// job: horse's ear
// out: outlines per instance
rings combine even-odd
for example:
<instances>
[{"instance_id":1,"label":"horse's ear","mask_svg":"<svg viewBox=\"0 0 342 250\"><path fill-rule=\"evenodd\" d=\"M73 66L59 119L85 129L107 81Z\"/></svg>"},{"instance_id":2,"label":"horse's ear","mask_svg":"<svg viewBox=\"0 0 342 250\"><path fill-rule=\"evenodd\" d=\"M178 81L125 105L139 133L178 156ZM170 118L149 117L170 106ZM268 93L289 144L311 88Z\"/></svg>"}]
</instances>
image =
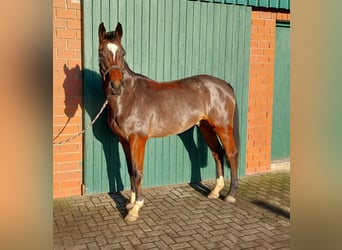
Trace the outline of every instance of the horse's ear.
<instances>
[{"instance_id":1,"label":"horse's ear","mask_svg":"<svg viewBox=\"0 0 342 250\"><path fill-rule=\"evenodd\" d=\"M120 22L118 22L118 23L115 30L115 39L118 39L121 43L121 39L123 34L122 26Z\"/></svg>"},{"instance_id":2,"label":"horse's ear","mask_svg":"<svg viewBox=\"0 0 342 250\"><path fill-rule=\"evenodd\" d=\"M98 30L99 42L101 43L105 37L106 33L106 30L104 25L102 21L101 24L99 26Z\"/></svg>"}]
</instances>

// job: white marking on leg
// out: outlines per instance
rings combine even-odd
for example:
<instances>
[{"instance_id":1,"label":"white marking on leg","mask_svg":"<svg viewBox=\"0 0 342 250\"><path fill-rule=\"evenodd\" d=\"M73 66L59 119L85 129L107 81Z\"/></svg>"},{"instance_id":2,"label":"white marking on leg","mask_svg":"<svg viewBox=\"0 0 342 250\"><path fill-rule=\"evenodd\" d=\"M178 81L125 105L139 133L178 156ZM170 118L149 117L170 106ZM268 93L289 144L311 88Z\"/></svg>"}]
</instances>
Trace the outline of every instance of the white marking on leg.
<instances>
[{"instance_id":1,"label":"white marking on leg","mask_svg":"<svg viewBox=\"0 0 342 250\"><path fill-rule=\"evenodd\" d=\"M118 50L118 46L116 44L112 43L108 43L107 46L107 47L113 54L113 61L115 61L115 58L117 50Z\"/></svg>"},{"instance_id":2,"label":"white marking on leg","mask_svg":"<svg viewBox=\"0 0 342 250\"><path fill-rule=\"evenodd\" d=\"M222 176L218 176L220 177L216 179L216 183L215 187L210 193L208 196L208 198L210 198L217 199L219 196L219 192L223 189L224 185L224 177Z\"/></svg>"},{"instance_id":3,"label":"white marking on leg","mask_svg":"<svg viewBox=\"0 0 342 250\"><path fill-rule=\"evenodd\" d=\"M134 204L136 200L136 194L135 192L131 192L130 202L128 204L127 202L126 208L129 209L133 208Z\"/></svg>"}]
</instances>

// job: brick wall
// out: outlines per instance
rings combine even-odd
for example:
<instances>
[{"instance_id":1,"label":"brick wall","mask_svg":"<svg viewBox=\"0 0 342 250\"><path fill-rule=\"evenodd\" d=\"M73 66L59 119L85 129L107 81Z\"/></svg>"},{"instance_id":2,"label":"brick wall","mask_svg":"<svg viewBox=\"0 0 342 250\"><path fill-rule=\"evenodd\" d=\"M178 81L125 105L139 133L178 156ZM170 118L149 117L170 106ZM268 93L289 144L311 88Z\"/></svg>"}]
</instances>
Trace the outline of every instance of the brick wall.
<instances>
[{"instance_id":1,"label":"brick wall","mask_svg":"<svg viewBox=\"0 0 342 250\"><path fill-rule=\"evenodd\" d=\"M251 43L249 92L248 106L247 139L246 170L246 174L266 172L270 170L271 150L272 128L272 114L273 94L274 70L275 48L275 33L277 20L290 21L290 13L276 12L263 9L256 9L252 11L251 30Z\"/></svg>"},{"instance_id":2,"label":"brick wall","mask_svg":"<svg viewBox=\"0 0 342 250\"><path fill-rule=\"evenodd\" d=\"M78 132L82 130L82 76L81 69L82 65L81 58L81 5L80 0L53 0L53 134L54 142L59 142L68 138ZM82 174L82 136L80 136L67 144L53 145L53 197L56 198L81 194Z\"/></svg>"}]
</instances>

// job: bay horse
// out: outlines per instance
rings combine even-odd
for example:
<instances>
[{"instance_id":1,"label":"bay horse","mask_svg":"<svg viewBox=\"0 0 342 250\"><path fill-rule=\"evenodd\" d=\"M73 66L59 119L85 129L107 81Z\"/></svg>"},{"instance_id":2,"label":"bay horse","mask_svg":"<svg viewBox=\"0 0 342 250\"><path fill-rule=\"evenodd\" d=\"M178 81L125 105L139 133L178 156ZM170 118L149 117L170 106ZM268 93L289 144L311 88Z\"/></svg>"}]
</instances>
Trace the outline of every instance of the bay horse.
<instances>
[{"instance_id":1,"label":"bay horse","mask_svg":"<svg viewBox=\"0 0 342 250\"><path fill-rule=\"evenodd\" d=\"M103 91L108 101L107 120L112 131L119 137L119 141L123 148L125 154L131 185L131 193L130 200L127 205L128 213L125 218L126 221L134 221L138 219L138 213L144 202L142 187L143 170L145 146L148 139L178 134L184 132L195 125L199 127L205 141L212 153L216 166L216 183L214 188L207 197L212 198L219 198L219 193L224 187L223 167L225 154L230 164L230 173L231 179L229 192L224 201L234 202L238 184L237 176L239 139L237 102L232 86L225 81L209 75L197 75L182 79L166 82L158 82L131 70L124 59L125 51L121 43L123 33L122 26L119 22L114 31L107 32L104 23L100 23L98 30L99 45L98 49L99 61L99 69L102 80Z\"/></svg>"}]
</instances>

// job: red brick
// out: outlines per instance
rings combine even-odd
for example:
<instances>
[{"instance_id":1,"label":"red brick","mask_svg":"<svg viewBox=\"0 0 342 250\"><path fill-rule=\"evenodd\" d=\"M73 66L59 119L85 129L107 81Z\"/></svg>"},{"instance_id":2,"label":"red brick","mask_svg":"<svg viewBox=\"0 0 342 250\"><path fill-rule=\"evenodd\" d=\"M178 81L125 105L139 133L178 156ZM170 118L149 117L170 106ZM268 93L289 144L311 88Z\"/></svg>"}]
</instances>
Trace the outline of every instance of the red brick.
<instances>
[{"instance_id":1,"label":"red brick","mask_svg":"<svg viewBox=\"0 0 342 250\"><path fill-rule=\"evenodd\" d=\"M53 60L53 67L58 67L60 68L65 67L63 66L67 64L67 60L65 59L61 59L63 58L59 59L55 58Z\"/></svg>"},{"instance_id":2,"label":"red brick","mask_svg":"<svg viewBox=\"0 0 342 250\"><path fill-rule=\"evenodd\" d=\"M68 153L64 153L62 154L53 154L53 162L65 162L69 161L69 155ZM54 169L55 172L59 172L60 170L60 164L58 167L58 171Z\"/></svg>"},{"instance_id":3,"label":"red brick","mask_svg":"<svg viewBox=\"0 0 342 250\"><path fill-rule=\"evenodd\" d=\"M56 135L60 133L62 131L64 135L72 135L77 134L80 130L81 132L80 125L72 125L68 124L68 126L64 127L64 125L59 125L61 126L54 125L53 128L53 134Z\"/></svg>"},{"instance_id":4,"label":"red brick","mask_svg":"<svg viewBox=\"0 0 342 250\"><path fill-rule=\"evenodd\" d=\"M69 68L73 68L77 66L81 69L79 70L82 70L82 63L81 59L70 59L69 58L68 63ZM83 81L81 80L82 78L82 74L80 74L77 76L80 81Z\"/></svg>"},{"instance_id":5,"label":"red brick","mask_svg":"<svg viewBox=\"0 0 342 250\"><path fill-rule=\"evenodd\" d=\"M81 180L82 176L82 175L81 171L77 171L79 172L71 172L70 175L70 180Z\"/></svg>"},{"instance_id":6,"label":"red brick","mask_svg":"<svg viewBox=\"0 0 342 250\"><path fill-rule=\"evenodd\" d=\"M254 148L247 149L247 154L259 154L260 152L260 147L252 147Z\"/></svg>"},{"instance_id":7,"label":"red brick","mask_svg":"<svg viewBox=\"0 0 342 250\"><path fill-rule=\"evenodd\" d=\"M63 9L57 8L56 11L56 16L57 18L68 19L76 19L76 11L71 9Z\"/></svg>"},{"instance_id":8,"label":"red brick","mask_svg":"<svg viewBox=\"0 0 342 250\"><path fill-rule=\"evenodd\" d=\"M264 62L269 63L270 62L270 58L268 56L260 55L262 56L257 56L257 62Z\"/></svg>"},{"instance_id":9,"label":"red brick","mask_svg":"<svg viewBox=\"0 0 342 250\"><path fill-rule=\"evenodd\" d=\"M67 0L67 8L70 9L75 9L80 10L81 8L81 1L79 0Z\"/></svg>"},{"instance_id":10,"label":"red brick","mask_svg":"<svg viewBox=\"0 0 342 250\"><path fill-rule=\"evenodd\" d=\"M253 159L254 161L258 161L265 160L266 156L263 154L255 154L257 155L253 155Z\"/></svg>"},{"instance_id":11,"label":"red brick","mask_svg":"<svg viewBox=\"0 0 342 250\"><path fill-rule=\"evenodd\" d=\"M272 13L270 12L265 11L261 11L260 14L260 18L263 19L271 19L272 17Z\"/></svg>"},{"instance_id":12,"label":"red brick","mask_svg":"<svg viewBox=\"0 0 342 250\"><path fill-rule=\"evenodd\" d=\"M81 50L82 42L81 40L68 40L67 43L67 48L72 49L77 49Z\"/></svg>"},{"instance_id":13,"label":"red brick","mask_svg":"<svg viewBox=\"0 0 342 250\"><path fill-rule=\"evenodd\" d=\"M70 196L77 196L81 195L81 186L80 184L79 188L75 189L70 189Z\"/></svg>"},{"instance_id":14,"label":"red brick","mask_svg":"<svg viewBox=\"0 0 342 250\"><path fill-rule=\"evenodd\" d=\"M251 56L258 55L262 55L263 53L263 49L257 48L252 48L251 51Z\"/></svg>"},{"instance_id":15,"label":"red brick","mask_svg":"<svg viewBox=\"0 0 342 250\"><path fill-rule=\"evenodd\" d=\"M260 15L260 12L258 11L252 11L252 15L251 18L254 19L259 19Z\"/></svg>"},{"instance_id":16,"label":"red brick","mask_svg":"<svg viewBox=\"0 0 342 250\"><path fill-rule=\"evenodd\" d=\"M272 56L272 60L273 59L275 52L274 48L266 48L264 49L263 50L263 54L266 56Z\"/></svg>"},{"instance_id":17,"label":"red brick","mask_svg":"<svg viewBox=\"0 0 342 250\"><path fill-rule=\"evenodd\" d=\"M69 160L72 161L82 161L82 152L77 152L79 153L70 153L69 156Z\"/></svg>"},{"instance_id":18,"label":"red brick","mask_svg":"<svg viewBox=\"0 0 342 250\"><path fill-rule=\"evenodd\" d=\"M262 40L264 36L262 35L266 34L270 34L272 33L272 29L268 27L264 26L256 28L258 29L258 33L260 36L260 40Z\"/></svg>"},{"instance_id":19,"label":"red brick","mask_svg":"<svg viewBox=\"0 0 342 250\"><path fill-rule=\"evenodd\" d=\"M65 79L65 75L63 69L61 68L55 68L54 67L53 72L54 79L58 80L63 79L63 80Z\"/></svg>"},{"instance_id":20,"label":"red brick","mask_svg":"<svg viewBox=\"0 0 342 250\"><path fill-rule=\"evenodd\" d=\"M259 166L259 162L257 161L251 161L247 163L247 167L248 169L253 168L258 168Z\"/></svg>"},{"instance_id":21,"label":"red brick","mask_svg":"<svg viewBox=\"0 0 342 250\"><path fill-rule=\"evenodd\" d=\"M53 26L54 28L58 28L65 29L66 27L66 20L62 19L53 19Z\"/></svg>"},{"instance_id":22,"label":"red brick","mask_svg":"<svg viewBox=\"0 0 342 250\"><path fill-rule=\"evenodd\" d=\"M53 173L53 178L54 182L59 182L64 180L68 180L70 177L70 173L66 172L68 173Z\"/></svg>"},{"instance_id":23,"label":"red brick","mask_svg":"<svg viewBox=\"0 0 342 250\"><path fill-rule=\"evenodd\" d=\"M61 167L60 168L61 172L79 171L81 170L80 165L80 163L78 162L68 162L60 164Z\"/></svg>"},{"instance_id":24,"label":"red brick","mask_svg":"<svg viewBox=\"0 0 342 250\"><path fill-rule=\"evenodd\" d=\"M270 20L265 20L265 27L270 27L273 32L275 29L275 20L273 19L268 19Z\"/></svg>"},{"instance_id":25,"label":"red brick","mask_svg":"<svg viewBox=\"0 0 342 250\"><path fill-rule=\"evenodd\" d=\"M264 26L265 22L264 20L256 19L252 19L252 27L253 25L260 26Z\"/></svg>"},{"instance_id":26,"label":"red brick","mask_svg":"<svg viewBox=\"0 0 342 250\"><path fill-rule=\"evenodd\" d=\"M258 48L271 48L271 42L269 41L259 41L258 44Z\"/></svg>"},{"instance_id":27,"label":"red brick","mask_svg":"<svg viewBox=\"0 0 342 250\"><path fill-rule=\"evenodd\" d=\"M68 29L81 29L81 21L79 20L67 20L67 25Z\"/></svg>"},{"instance_id":28,"label":"red brick","mask_svg":"<svg viewBox=\"0 0 342 250\"><path fill-rule=\"evenodd\" d=\"M68 190L53 190L53 197L55 198L59 198L66 197L70 196L70 191Z\"/></svg>"},{"instance_id":29,"label":"red brick","mask_svg":"<svg viewBox=\"0 0 342 250\"><path fill-rule=\"evenodd\" d=\"M81 60L82 58L82 51L78 50L76 52L76 58L74 59L78 59Z\"/></svg>"},{"instance_id":30,"label":"red brick","mask_svg":"<svg viewBox=\"0 0 342 250\"><path fill-rule=\"evenodd\" d=\"M53 182L53 190L57 190L55 191L60 190L60 182Z\"/></svg>"},{"instance_id":31,"label":"red brick","mask_svg":"<svg viewBox=\"0 0 342 250\"><path fill-rule=\"evenodd\" d=\"M258 30L257 33L256 34L252 34L251 37L252 40L260 41L264 39L264 33L260 31L259 32L260 27L258 27L257 30ZM257 47L257 44L256 45Z\"/></svg>"},{"instance_id":32,"label":"red brick","mask_svg":"<svg viewBox=\"0 0 342 250\"><path fill-rule=\"evenodd\" d=\"M81 148L79 144L69 143L67 144L58 145L58 152L62 153L75 152L80 152L80 150Z\"/></svg>"},{"instance_id":33,"label":"red brick","mask_svg":"<svg viewBox=\"0 0 342 250\"><path fill-rule=\"evenodd\" d=\"M254 35L258 34L258 27L256 26L251 26L251 32L250 30L251 34L251 37Z\"/></svg>"},{"instance_id":34,"label":"red brick","mask_svg":"<svg viewBox=\"0 0 342 250\"><path fill-rule=\"evenodd\" d=\"M59 8L65 8L66 7L65 3L66 4L65 0L53 0L53 7L56 8L56 7Z\"/></svg>"},{"instance_id":35,"label":"red brick","mask_svg":"<svg viewBox=\"0 0 342 250\"><path fill-rule=\"evenodd\" d=\"M75 180L73 181L69 181L61 182L61 189L71 189L80 188L81 182L80 180Z\"/></svg>"},{"instance_id":36,"label":"red brick","mask_svg":"<svg viewBox=\"0 0 342 250\"><path fill-rule=\"evenodd\" d=\"M56 38L53 42L53 48L64 48L64 50L67 46L67 40L63 39L56 40Z\"/></svg>"},{"instance_id":37,"label":"red brick","mask_svg":"<svg viewBox=\"0 0 342 250\"><path fill-rule=\"evenodd\" d=\"M57 52L57 58L70 58L74 59L76 55L76 51L74 50L62 49L58 49Z\"/></svg>"},{"instance_id":38,"label":"red brick","mask_svg":"<svg viewBox=\"0 0 342 250\"><path fill-rule=\"evenodd\" d=\"M76 19L81 20L82 20L82 11L80 10L76 10Z\"/></svg>"},{"instance_id":39,"label":"red brick","mask_svg":"<svg viewBox=\"0 0 342 250\"><path fill-rule=\"evenodd\" d=\"M56 31L56 36L59 40L61 38L64 39L76 39L76 30L63 30L59 29L57 30Z\"/></svg>"}]
</instances>

